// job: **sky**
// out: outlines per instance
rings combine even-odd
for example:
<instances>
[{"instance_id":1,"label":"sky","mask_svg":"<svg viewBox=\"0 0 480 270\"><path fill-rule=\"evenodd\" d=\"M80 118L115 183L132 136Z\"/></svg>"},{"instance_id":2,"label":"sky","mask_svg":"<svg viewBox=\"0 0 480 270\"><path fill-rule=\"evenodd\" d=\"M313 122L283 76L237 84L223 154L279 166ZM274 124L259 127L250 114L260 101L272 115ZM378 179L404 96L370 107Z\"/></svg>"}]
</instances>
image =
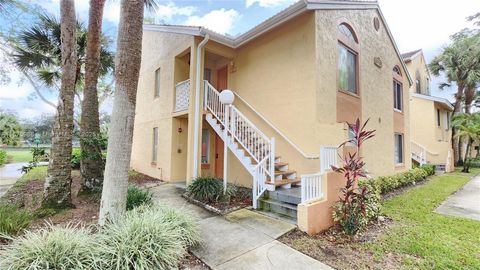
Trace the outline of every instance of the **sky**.
<instances>
[{"instance_id":1,"label":"sky","mask_svg":"<svg viewBox=\"0 0 480 270\"><path fill-rule=\"evenodd\" d=\"M449 43L449 36L466 27L471 27L471 24L466 22L466 17L480 11L480 0L461 0L451 1L441 0L378 0L388 25L401 52L406 52L418 49L423 49L427 62L441 52L442 47ZM158 10L154 13L150 13L145 16L152 19L157 23L177 24L186 25L201 25L220 33L234 36L243 33L292 4L295 0L181 0L177 1L165 0L160 0ZM55 113L54 109L37 98L31 85L23 80L22 76L13 69L9 74L11 81L7 84L0 84L0 109L16 111L21 118L33 118L45 113ZM106 35L115 38L119 19L120 7L120 1L108 0L104 12L103 30ZM30 3L38 5L50 13L59 16L59 0L29 0ZM88 17L89 0L75 0L77 19L86 22ZM432 77L431 94L451 99L453 89L438 91L438 85L445 79ZM56 92L47 92L46 97L56 104ZM108 111L111 106L111 100L105 103L102 110Z\"/></svg>"}]
</instances>

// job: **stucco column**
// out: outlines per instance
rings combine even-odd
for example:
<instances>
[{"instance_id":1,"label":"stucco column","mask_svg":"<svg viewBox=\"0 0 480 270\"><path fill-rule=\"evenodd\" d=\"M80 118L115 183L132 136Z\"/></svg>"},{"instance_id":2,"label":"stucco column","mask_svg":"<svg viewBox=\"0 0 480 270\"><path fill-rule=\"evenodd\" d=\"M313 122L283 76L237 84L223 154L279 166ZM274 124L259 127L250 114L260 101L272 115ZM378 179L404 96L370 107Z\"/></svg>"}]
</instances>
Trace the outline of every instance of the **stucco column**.
<instances>
[{"instance_id":1,"label":"stucco column","mask_svg":"<svg viewBox=\"0 0 480 270\"><path fill-rule=\"evenodd\" d=\"M195 100L196 78L196 70L197 48L201 40L195 39L194 43L192 47L190 61L190 80L191 84L190 89L189 105L188 114L188 126L187 165L186 182L188 186L191 182L193 177L193 170L194 148L195 144L194 140L195 120ZM200 82L200 106L199 129L199 133L197 145L198 147L198 154L197 158L199 166L198 167L198 175L202 174L201 173L201 148L202 134L203 112L203 102L204 84L202 79ZM204 48L202 51L200 76L203 78L204 57Z\"/></svg>"}]
</instances>

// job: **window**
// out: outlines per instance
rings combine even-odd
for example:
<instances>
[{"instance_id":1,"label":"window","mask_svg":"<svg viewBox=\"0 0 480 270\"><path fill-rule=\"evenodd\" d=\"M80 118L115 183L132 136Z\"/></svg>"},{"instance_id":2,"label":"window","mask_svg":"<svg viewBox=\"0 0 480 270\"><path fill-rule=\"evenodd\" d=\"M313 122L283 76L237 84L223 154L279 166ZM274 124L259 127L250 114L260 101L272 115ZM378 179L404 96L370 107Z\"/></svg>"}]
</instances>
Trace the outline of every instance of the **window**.
<instances>
[{"instance_id":1,"label":"window","mask_svg":"<svg viewBox=\"0 0 480 270\"><path fill-rule=\"evenodd\" d=\"M157 158L158 140L158 127L154 127L156 128L153 128L153 132L152 147L152 163L156 163L157 162Z\"/></svg>"},{"instance_id":2,"label":"window","mask_svg":"<svg viewBox=\"0 0 480 270\"><path fill-rule=\"evenodd\" d=\"M448 112L446 112L445 123L445 130L449 130L450 128L450 113Z\"/></svg>"},{"instance_id":3,"label":"window","mask_svg":"<svg viewBox=\"0 0 480 270\"><path fill-rule=\"evenodd\" d=\"M428 77L426 80L426 91L427 95L430 95L430 81Z\"/></svg>"},{"instance_id":4,"label":"window","mask_svg":"<svg viewBox=\"0 0 480 270\"><path fill-rule=\"evenodd\" d=\"M437 126L440 127L441 125L441 114L439 109L437 109Z\"/></svg>"},{"instance_id":5,"label":"window","mask_svg":"<svg viewBox=\"0 0 480 270\"><path fill-rule=\"evenodd\" d=\"M357 87L357 55L342 44L338 42L338 84L339 90L347 91L351 93L358 94Z\"/></svg>"},{"instance_id":6,"label":"window","mask_svg":"<svg viewBox=\"0 0 480 270\"><path fill-rule=\"evenodd\" d=\"M402 111L402 85L398 82L395 79L393 82L394 106L394 109L400 111Z\"/></svg>"},{"instance_id":7,"label":"window","mask_svg":"<svg viewBox=\"0 0 480 270\"><path fill-rule=\"evenodd\" d=\"M394 137L395 148L394 153L395 157L395 164L402 164L403 162L403 134L395 134Z\"/></svg>"},{"instance_id":8,"label":"window","mask_svg":"<svg viewBox=\"0 0 480 270\"><path fill-rule=\"evenodd\" d=\"M202 137L201 156L201 163L204 164L208 164L209 162L210 137L209 130L207 129L202 129Z\"/></svg>"},{"instance_id":9,"label":"window","mask_svg":"<svg viewBox=\"0 0 480 270\"><path fill-rule=\"evenodd\" d=\"M417 69L416 74L416 82L415 80L416 86L416 93L420 94L421 92L421 77L419 72Z\"/></svg>"},{"instance_id":10,"label":"window","mask_svg":"<svg viewBox=\"0 0 480 270\"><path fill-rule=\"evenodd\" d=\"M158 68L155 72L155 83L154 96L155 98L159 97L160 91L160 68Z\"/></svg>"},{"instance_id":11,"label":"window","mask_svg":"<svg viewBox=\"0 0 480 270\"><path fill-rule=\"evenodd\" d=\"M349 25L345 23L341 23L338 27L339 32L342 34L348 39L356 43L358 43L358 41L356 35L355 35L353 30Z\"/></svg>"},{"instance_id":12,"label":"window","mask_svg":"<svg viewBox=\"0 0 480 270\"><path fill-rule=\"evenodd\" d=\"M204 80L209 81L207 82L212 83L211 80L211 69L207 68L205 68L204 71Z\"/></svg>"},{"instance_id":13,"label":"window","mask_svg":"<svg viewBox=\"0 0 480 270\"><path fill-rule=\"evenodd\" d=\"M393 72L399 76L401 76L401 74L400 70L398 66L396 66L393 68Z\"/></svg>"}]
</instances>

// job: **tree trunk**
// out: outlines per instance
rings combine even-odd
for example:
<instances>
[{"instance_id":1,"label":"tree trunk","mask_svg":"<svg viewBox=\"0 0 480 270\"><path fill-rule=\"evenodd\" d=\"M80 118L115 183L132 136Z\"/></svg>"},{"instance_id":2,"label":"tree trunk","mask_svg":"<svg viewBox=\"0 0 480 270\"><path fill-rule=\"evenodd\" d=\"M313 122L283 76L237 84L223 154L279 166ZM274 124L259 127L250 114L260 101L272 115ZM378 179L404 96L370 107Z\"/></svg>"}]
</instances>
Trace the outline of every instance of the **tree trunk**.
<instances>
[{"instance_id":1,"label":"tree trunk","mask_svg":"<svg viewBox=\"0 0 480 270\"><path fill-rule=\"evenodd\" d=\"M470 114L471 114L471 107L473 102L475 98L476 90L475 88L467 87L464 94L465 96L465 101L464 99L465 105L465 113Z\"/></svg>"},{"instance_id":2,"label":"tree trunk","mask_svg":"<svg viewBox=\"0 0 480 270\"><path fill-rule=\"evenodd\" d=\"M62 73L61 84L55 124L53 131L52 145L47 176L45 180L44 195L42 206L49 207L63 208L71 205L71 162L73 125L73 115L74 93L76 73L76 24L74 0L61 0L60 5L61 13L61 41Z\"/></svg>"},{"instance_id":3,"label":"tree trunk","mask_svg":"<svg viewBox=\"0 0 480 270\"><path fill-rule=\"evenodd\" d=\"M101 148L98 140L100 137L99 112L99 107L97 89L97 84L99 71L100 61L101 31L103 12L105 0L90 0L89 20L86 50L85 81L85 85L83 95L81 119L80 140L82 153L81 164L82 191L90 191L96 187L101 187L103 180L104 163L102 157Z\"/></svg>"},{"instance_id":4,"label":"tree trunk","mask_svg":"<svg viewBox=\"0 0 480 270\"><path fill-rule=\"evenodd\" d=\"M463 164L462 151L462 145L461 141L456 135L456 129L452 128L452 147L454 156L455 166L462 166ZM457 84L457 92L455 95L455 99L453 115L452 116L461 112L461 108L462 100L464 89L463 83L459 82Z\"/></svg>"},{"instance_id":5,"label":"tree trunk","mask_svg":"<svg viewBox=\"0 0 480 270\"><path fill-rule=\"evenodd\" d=\"M468 173L469 171L469 165L468 158L469 160L470 151L472 142L470 139L467 144L466 150L465 153L465 157L463 163L463 168L462 172Z\"/></svg>"},{"instance_id":6,"label":"tree trunk","mask_svg":"<svg viewBox=\"0 0 480 270\"><path fill-rule=\"evenodd\" d=\"M142 36L143 32L144 0L122 0L121 5L121 14L118 33L117 44L117 52L115 62L115 76L116 80L111 122L109 130L109 134L106 166L100 210L99 224L102 225L109 220L114 220L125 213L126 209L126 199L128 183L128 173L130 161L136 101L136 97L141 59Z\"/></svg>"}]
</instances>

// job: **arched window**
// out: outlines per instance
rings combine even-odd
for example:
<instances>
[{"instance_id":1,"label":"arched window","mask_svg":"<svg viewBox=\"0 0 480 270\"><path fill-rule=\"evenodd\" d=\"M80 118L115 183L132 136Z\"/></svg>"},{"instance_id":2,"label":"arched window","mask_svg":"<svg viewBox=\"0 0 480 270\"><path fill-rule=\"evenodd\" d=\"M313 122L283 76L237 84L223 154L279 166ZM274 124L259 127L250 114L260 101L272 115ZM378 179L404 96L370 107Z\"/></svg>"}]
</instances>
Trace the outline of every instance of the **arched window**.
<instances>
[{"instance_id":1,"label":"arched window","mask_svg":"<svg viewBox=\"0 0 480 270\"><path fill-rule=\"evenodd\" d=\"M415 82L416 86L416 93L421 93L421 76L419 71L417 69L416 74Z\"/></svg>"},{"instance_id":2,"label":"arched window","mask_svg":"<svg viewBox=\"0 0 480 270\"><path fill-rule=\"evenodd\" d=\"M392 71L393 71L393 91L394 109L395 111L402 112L403 108L403 95L402 76L401 71L399 67L400 66L395 66Z\"/></svg>"},{"instance_id":3,"label":"arched window","mask_svg":"<svg viewBox=\"0 0 480 270\"><path fill-rule=\"evenodd\" d=\"M353 29L350 25L345 22L340 22L338 26L338 41L337 45L338 55L338 67L337 86L338 90L343 91L357 95L359 94L358 83L358 52L359 48L358 43L358 39Z\"/></svg>"},{"instance_id":4,"label":"arched window","mask_svg":"<svg viewBox=\"0 0 480 270\"><path fill-rule=\"evenodd\" d=\"M338 27L339 31L349 39L354 42L357 43L358 43L358 40L352 28L346 23L341 23Z\"/></svg>"}]
</instances>

